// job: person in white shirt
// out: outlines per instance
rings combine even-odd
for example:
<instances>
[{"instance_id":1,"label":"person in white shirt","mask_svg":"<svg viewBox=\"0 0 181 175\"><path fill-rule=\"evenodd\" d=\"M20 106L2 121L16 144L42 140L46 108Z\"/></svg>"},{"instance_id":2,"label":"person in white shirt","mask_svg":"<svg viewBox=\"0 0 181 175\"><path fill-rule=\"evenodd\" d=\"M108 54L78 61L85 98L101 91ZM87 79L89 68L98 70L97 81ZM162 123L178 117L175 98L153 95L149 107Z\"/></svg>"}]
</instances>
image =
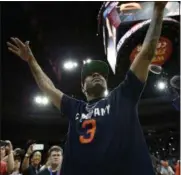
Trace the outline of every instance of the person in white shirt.
<instances>
[{"instance_id":1,"label":"person in white shirt","mask_svg":"<svg viewBox=\"0 0 181 175\"><path fill-rule=\"evenodd\" d=\"M175 175L175 174L172 168L170 167L172 166L167 165L169 166L164 166L162 165L160 173L162 174L160 175Z\"/></svg>"}]
</instances>

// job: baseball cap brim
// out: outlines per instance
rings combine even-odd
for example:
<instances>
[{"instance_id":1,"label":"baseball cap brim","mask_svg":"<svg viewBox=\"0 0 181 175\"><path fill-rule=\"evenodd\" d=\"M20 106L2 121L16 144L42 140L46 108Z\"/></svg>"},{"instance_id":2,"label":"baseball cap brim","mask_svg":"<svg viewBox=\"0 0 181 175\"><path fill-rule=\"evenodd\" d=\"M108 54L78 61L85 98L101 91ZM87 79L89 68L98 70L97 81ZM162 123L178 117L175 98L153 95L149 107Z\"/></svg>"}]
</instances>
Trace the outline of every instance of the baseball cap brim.
<instances>
[{"instance_id":1,"label":"baseball cap brim","mask_svg":"<svg viewBox=\"0 0 181 175\"><path fill-rule=\"evenodd\" d=\"M101 75L107 79L108 77L109 72L109 68L107 64L103 61L97 60L93 60L89 63L87 63L83 65L81 75L81 79L83 83L85 79L85 78L93 73L95 73L96 72L101 74Z\"/></svg>"}]
</instances>

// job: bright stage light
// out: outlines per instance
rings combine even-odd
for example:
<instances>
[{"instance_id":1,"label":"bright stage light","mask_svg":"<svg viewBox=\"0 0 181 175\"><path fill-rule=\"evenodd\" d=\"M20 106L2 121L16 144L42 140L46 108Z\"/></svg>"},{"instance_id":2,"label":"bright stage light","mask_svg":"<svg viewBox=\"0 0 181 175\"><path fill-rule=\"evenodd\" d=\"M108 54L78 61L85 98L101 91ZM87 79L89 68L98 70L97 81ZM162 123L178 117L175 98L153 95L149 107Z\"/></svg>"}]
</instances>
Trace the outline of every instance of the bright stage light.
<instances>
[{"instance_id":1,"label":"bright stage light","mask_svg":"<svg viewBox=\"0 0 181 175\"><path fill-rule=\"evenodd\" d=\"M157 87L161 90L165 89L166 87L166 83L164 82L160 82L162 81L158 82L158 83Z\"/></svg>"},{"instance_id":2,"label":"bright stage light","mask_svg":"<svg viewBox=\"0 0 181 175\"><path fill-rule=\"evenodd\" d=\"M42 97L39 96L35 97L35 102L38 104L40 104L42 99L40 98Z\"/></svg>"},{"instance_id":3,"label":"bright stage light","mask_svg":"<svg viewBox=\"0 0 181 175\"><path fill-rule=\"evenodd\" d=\"M75 62L71 61L68 61L64 63L64 68L67 70L71 70L77 67L79 65Z\"/></svg>"},{"instance_id":4,"label":"bright stage light","mask_svg":"<svg viewBox=\"0 0 181 175\"><path fill-rule=\"evenodd\" d=\"M48 98L46 97L42 97L42 103L43 105L47 105L49 102Z\"/></svg>"},{"instance_id":5,"label":"bright stage light","mask_svg":"<svg viewBox=\"0 0 181 175\"><path fill-rule=\"evenodd\" d=\"M167 81L165 80L166 81L162 80L160 80L155 84L157 85L155 85L158 90L163 91L167 88Z\"/></svg>"},{"instance_id":6,"label":"bright stage light","mask_svg":"<svg viewBox=\"0 0 181 175\"><path fill-rule=\"evenodd\" d=\"M86 59L88 60L84 60L83 63L86 64L91 62L91 59Z\"/></svg>"},{"instance_id":7,"label":"bright stage light","mask_svg":"<svg viewBox=\"0 0 181 175\"><path fill-rule=\"evenodd\" d=\"M47 97L43 96L37 96L34 98L34 102L37 104L42 105L47 105L49 103L49 99Z\"/></svg>"}]
</instances>

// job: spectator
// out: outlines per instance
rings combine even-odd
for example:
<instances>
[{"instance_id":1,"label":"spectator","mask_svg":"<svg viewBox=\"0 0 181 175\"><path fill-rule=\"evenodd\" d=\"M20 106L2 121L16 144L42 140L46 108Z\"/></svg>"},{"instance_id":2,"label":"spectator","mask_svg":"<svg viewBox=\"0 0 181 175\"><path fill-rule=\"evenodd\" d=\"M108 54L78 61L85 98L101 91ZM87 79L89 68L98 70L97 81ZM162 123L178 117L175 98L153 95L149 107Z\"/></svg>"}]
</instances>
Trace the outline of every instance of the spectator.
<instances>
[{"instance_id":1,"label":"spectator","mask_svg":"<svg viewBox=\"0 0 181 175\"><path fill-rule=\"evenodd\" d=\"M43 165L40 169L40 171L44 170L44 169L49 167L50 165L49 156L45 164L46 165Z\"/></svg>"},{"instance_id":2,"label":"spectator","mask_svg":"<svg viewBox=\"0 0 181 175\"><path fill-rule=\"evenodd\" d=\"M161 170L161 164L159 162L156 167L156 173L155 171L156 175L162 175L160 174Z\"/></svg>"},{"instance_id":3,"label":"spectator","mask_svg":"<svg viewBox=\"0 0 181 175\"><path fill-rule=\"evenodd\" d=\"M61 165L62 165L63 155L63 151L61 147L57 146L52 146L49 150L48 155L49 153L48 162L48 166L46 167L41 171L40 172L38 175L55 175L59 173L60 173Z\"/></svg>"},{"instance_id":4,"label":"spectator","mask_svg":"<svg viewBox=\"0 0 181 175\"><path fill-rule=\"evenodd\" d=\"M11 175L21 175L20 172L21 158L16 156L14 159L14 169Z\"/></svg>"},{"instance_id":5,"label":"spectator","mask_svg":"<svg viewBox=\"0 0 181 175\"><path fill-rule=\"evenodd\" d=\"M154 155L150 155L152 161L152 165L155 172L157 172L157 170L158 166L157 166L159 163L160 162L159 159L157 159Z\"/></svg>"},{"instance_id":6,"label":"spectator","mask_svg":"<svg viewBox=\"0 0 181 175\"><path fill-rule=\"evenodd\" d=\"M31 146L29 147L26 154L25 155L22 165L22 171L24 175L34 175L38 174L41 166L40 164L42 155L41 156L41 152L37 151L34 151L33 153L33 145L29 145Z\"/></svg>"},{"instance_id":7,"label":"spectator","mask_svg":"<svg viewBox=\"0 0 181 175\"><path fill-rule=\"evenodd\" d=\"M163 175L174 175L175 174L172 168L171 169L171 165L170 167L167 161L161 161L161 163L162 165L160 174Z\"/></svg>"},{"instance_id":8,"label":"spectator","mask_svg":"<svg viewBox=\"0 0 181 175\"><path fill-rule=\"evenodd\" d=\"M0 156L1 154L0 159L0 173L1 175L5 175L12 172L14 168L14 162L13 147L10 141L6 140L8 141L5 141L6 144L2 146L1 147L0 154L1 152Z\"/></svg>"},{"instance_id":9,"label":"spectator","mask_svg":"<svg viewBox=\"0 0 181 175\"><path fill-rule=\"evenodd\" d=\"M7 174L7 163L3 160L6 154L5 153L5 146L1 146L0 151L0 174L3 175Z\"/></svg>"},{"instance_id":10,"label":"spectator","mask_svg":"<svg viewBox=\"0 0 181 175\"><path fill-rule=\"evenodd\" d=\"M180 175L180 161L177 161L175 168L175 175Z\"/></svg>"}]
</instances>

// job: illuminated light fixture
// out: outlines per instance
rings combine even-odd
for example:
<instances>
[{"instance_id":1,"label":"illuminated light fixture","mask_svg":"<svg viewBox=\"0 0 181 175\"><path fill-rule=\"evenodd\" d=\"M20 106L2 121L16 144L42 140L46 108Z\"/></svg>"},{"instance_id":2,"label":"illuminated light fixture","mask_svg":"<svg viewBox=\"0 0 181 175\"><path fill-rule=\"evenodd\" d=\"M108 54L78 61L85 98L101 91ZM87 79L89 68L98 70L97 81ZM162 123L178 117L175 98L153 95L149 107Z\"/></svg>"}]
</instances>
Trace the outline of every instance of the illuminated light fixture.
<instances>
[{"instance_id":1,"label":"illuminated light fixture","mask_svg":"<svg viewBox=\"0 0 181 175\"><path fill-rule=\"evenodd\" d=\"M77 67L79 65L75 62L71 61L68 61L64 63L64 69L69 70L71 70Z\"/></svg>"},{"instance_id":2,"label":"illuminated light fixture","mask_svg":"<svg viewBox=\"0 0 181 175\"><path fill-rule=\"evenodd\" d=\"M84 64L90 63L91 61L91 59L86 59L88 60L84 60L83 63Z\"/></svg>"},{"instance_id":3,"label":"illuminated light fixture","mask_svg":"<svg viewBox=\"0 0 181 175\"><path fill-rule=\"evenodd\" d=\"M42 103L43 105L47 105L49 102L48 98L46 97L42 97Z\"/></svg>"},{"instance_id":4,"label":"illuminated light fixture","mask_svg":"<svg viewBox=\"0 0 181 175\"><path fill-rule=\"evenodd\" d=\"M158 81L156 85L157 89L161 90L165 90L167 87L167 83L164 81Z\"/></svg>"},{"instance_id":5,"label":"illuminated light fixture","mask_svg":"<svg viewBox=\"0 0 181 175\"><path fill-rule=\"evenodd\" d=\"M42 105L48 105L49 101L49 99L47 97L43 96L37 96L34 98L34 102L37 104Z\"/></svg>"},{"instance_id":6,"label":"illuminated light fixture","mask_svg":"<svg viewBox=\"0 0 181 175\"><path fill-rule=\"evenodd\" d=\"M158 85L158 87L160 90L165 89L166 86L164 82L159 82Z\"/></svg>"},{"instance_id":7,"label":"illuminated light fixture","mask_svg":"<svg viewBox=\"0 0 181 175\"><path fill-rule=\"evenodd\" d=\"M42 97L39 96L35 97L34 101L38 104L42 103L41 102L41 98Z\"/></svg>"}]
</instances>

